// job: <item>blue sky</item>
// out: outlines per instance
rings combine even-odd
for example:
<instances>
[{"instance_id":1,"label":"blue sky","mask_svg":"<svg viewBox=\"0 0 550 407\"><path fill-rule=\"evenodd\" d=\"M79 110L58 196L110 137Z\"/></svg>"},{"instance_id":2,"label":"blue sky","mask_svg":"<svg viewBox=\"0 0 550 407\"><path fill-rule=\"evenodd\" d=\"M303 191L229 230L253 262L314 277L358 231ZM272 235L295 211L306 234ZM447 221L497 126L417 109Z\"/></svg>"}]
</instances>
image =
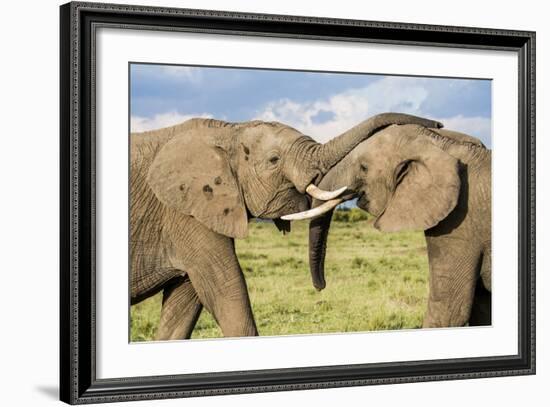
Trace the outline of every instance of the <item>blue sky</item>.
<instances>
[{"instance_id":1,"label":"blue sky","mask_svg":"<svg viewBox=\"0 0 550 407\"><path fill-rule=\"evenodd\" d=\"M324 142L373 115L388 111L395 111L418 115L442 121L446 128L461 131L481 139L487 146L491 147L491 80L480 80L391 76L386 75L354 74L246 69L131 64L131 131L144 131L176 124L193 117L209 117L229 121L243 121L255 119L274 120L287 124L320 141Z\"/></svg>"}]
</instances>

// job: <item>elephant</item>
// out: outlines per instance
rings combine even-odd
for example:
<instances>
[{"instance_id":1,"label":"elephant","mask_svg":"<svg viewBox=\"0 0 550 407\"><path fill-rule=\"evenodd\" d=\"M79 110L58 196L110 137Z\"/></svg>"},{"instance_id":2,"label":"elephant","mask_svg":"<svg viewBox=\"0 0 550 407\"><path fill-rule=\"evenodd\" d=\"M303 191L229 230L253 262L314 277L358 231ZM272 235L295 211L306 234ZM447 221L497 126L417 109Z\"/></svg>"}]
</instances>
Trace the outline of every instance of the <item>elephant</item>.
<instances>
[{"instance_id":1,"label":"elephant","mask_svg":"<svg viewBox=\"0 0 550 407\"><path fill-rule=\"evenodd\" d=\"M326 174L318 185L322 188L334 188L344 185L349 188L341 197L325 203L315 200L310 211L283 217L290 219L314 218L310 221L309 240L310 269L314 286L320 290L325 287L324 268L327 240L334 206L345 200L358 197L357 206L375 216L374 226L381 231L423 230L426 239L429 267L429 297L422 327L444 327L491 325L491 152L478 139L459 132L413 125L391 125L361 143Z\"/></svg>"},{"instance_id":2,"label":"elephant","mask_svg":"<svg viewBox=\"0 0 550 407\"><path fill-rule=\"evenodd\" d=\"M440 123L410 115L387 113L372 117L324 144L319 143L289 126L276 122L253 121L233 123L218 120L197 118L163 129L131 134L130 153L130 301L132 305L162 291L162 305L156 340L188 339L204 306L214 317L224 336L258 336L245 280L235 252L234 239L247 237L247 223L252 218L272 219L279 230L290 231L290 222L281 220L281 216L310 208L310 196L325 200L334 198L344 191L321 191L314 184L358 144L376 131L394 123L402 124L409 123L439 127Z\"/></svg>"}]
</instances>

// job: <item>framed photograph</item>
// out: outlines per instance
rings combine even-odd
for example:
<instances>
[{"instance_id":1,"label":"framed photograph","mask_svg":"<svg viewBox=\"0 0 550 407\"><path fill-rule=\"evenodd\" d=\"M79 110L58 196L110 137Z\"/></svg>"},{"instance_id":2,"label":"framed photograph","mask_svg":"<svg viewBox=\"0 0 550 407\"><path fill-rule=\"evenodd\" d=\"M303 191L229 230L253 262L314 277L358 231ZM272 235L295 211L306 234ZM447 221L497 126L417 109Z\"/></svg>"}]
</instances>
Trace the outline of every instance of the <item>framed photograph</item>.
<instances>
[{"instance_id":1,"label":"framed photograph","mask_svg":"<svg viewBox=\"0 0 550 407\"><path fill-rule=\"evenodd\" d=\"M61 143L60 397L69 404L91 403L535 374L535 33L505 30L72 2L60 7Z\"/></svg>"}]
</instances>

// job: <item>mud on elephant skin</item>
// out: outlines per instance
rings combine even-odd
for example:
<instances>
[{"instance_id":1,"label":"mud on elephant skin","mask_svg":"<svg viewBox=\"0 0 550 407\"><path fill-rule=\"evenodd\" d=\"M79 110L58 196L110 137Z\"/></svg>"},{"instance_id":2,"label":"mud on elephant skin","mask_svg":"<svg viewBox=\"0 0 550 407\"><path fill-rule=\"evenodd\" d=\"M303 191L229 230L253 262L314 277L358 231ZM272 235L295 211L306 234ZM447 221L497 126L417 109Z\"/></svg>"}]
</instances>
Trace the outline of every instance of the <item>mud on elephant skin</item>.
<instances>
[{"instance_id":1,"label":"mud on elephant skin","mask_svg":"<svg viewBox=\"0 0 550 407\"><path fill-rule=\"evenodd\" d=\"M374 226L381 231L423 230L426 238L430 273L429 280L429 297L423 327L441 327L491 324L491 152L478 139L456 132L413 125L387 127L359 145L346 157L330 170L318 185L322 188L336 188L347 185L349 190L335 202L357 197L357 205L376 217ZM314 286L319 289L325 288L324 267L327 239L333 210L320 210L325 204L314 201L315 218L310 222L310 266ZM310 212L293 215L289 219L312 217Z\"/></svg>"},{"instance_id":2,"label":"mud on elephant skin","mask_svg":"<svg viewBox=\"0 0 550 407\"><path fill-rule=\"evenodd\" d=\"M408 115L390 113L372 117L327 143L321 144L282 123L255 121L240 123L231 123L210 119L193 119L172 127L131 135L130 202L130 220L131 304L136 303L161 291L163 295L160 323L156 338L160 340L189 338L204 305L215 318L225 336L245 336L258 334L251 307L245 280L236 255L233 239L246 237L248 220L253 217L272 219L281 230L289 230L289 222L279 219L283 215L309 208L308 194L321 199L335 198L340 192L321 191L312 184L323 176L358 144L376 131L393 123L413 123L436 126L440 123Z\"/></svg>"}]
</instances>

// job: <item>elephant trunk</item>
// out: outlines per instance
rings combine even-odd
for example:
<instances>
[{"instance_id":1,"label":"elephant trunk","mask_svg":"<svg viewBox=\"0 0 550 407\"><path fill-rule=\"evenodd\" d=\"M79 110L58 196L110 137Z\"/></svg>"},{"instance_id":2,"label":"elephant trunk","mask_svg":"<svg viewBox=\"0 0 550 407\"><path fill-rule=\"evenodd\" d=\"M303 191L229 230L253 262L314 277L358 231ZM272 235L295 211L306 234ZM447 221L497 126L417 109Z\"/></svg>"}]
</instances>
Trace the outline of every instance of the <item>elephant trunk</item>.
<instances>
[{"instance_id":1,"label":"elephant trunk","mask_svg":"<svg viewBox=\"0 0 550 407\"><path fill-rule=\"evenodd\" d=\"M325 261L327 241L334 209L331 210L311 220L309 227L309 262L312 281L315 288L319 291L326 287L324 266ZM349 154L326 174L326 175L319 184L320 188L332 190L344 185L348 185L348 191L342 195L341 201L348 200L355 196L354 189L358 186L350 170L350 166L353 161L353 153ZM312 207L315 208L323 204L320 200L313 200Z\"/></svg>"},{"instance_id":2,"label":"elephant trunk","mask_svg":"<svg viewBox=\"0 0 550 407\"><path fill-rule=\"evenodd\" d=\"M324 265L325 261L327 239L330 227L332 215L334 210L332 210L312 220L309 227L309 260L312 282L315 288L319 291L325 288L326 284L325 279Z\"/></svg>"},{"instance_id":3,"label":"elephant trunk","mask_svg":"<svg viewBox=\"0 0 550 407\"><path fill-rule=\"evenodd\" d=\"M444 126L439 122L415 116L398 113L383 113L372 117L324 144L315 143L310 137L304 137L297 140L293 147L296 157L297 167L292 169L287 175L300 193L305 193L307 187L318 182L332 167L338 163L361 142L367 139L375 133L392 124L416 124L431 128L440 128Z\"/></svg>"}]
</instances>

